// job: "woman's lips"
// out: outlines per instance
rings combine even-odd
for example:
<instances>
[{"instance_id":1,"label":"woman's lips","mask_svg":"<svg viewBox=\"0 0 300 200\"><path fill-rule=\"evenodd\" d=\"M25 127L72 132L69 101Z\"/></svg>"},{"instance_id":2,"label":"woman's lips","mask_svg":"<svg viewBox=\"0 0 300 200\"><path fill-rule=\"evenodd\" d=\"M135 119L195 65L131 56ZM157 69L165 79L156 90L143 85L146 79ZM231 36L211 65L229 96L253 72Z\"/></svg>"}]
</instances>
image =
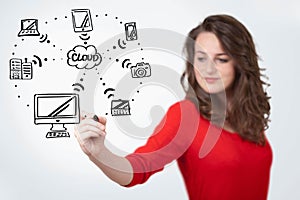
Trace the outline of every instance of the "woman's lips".
<instances>
[{"instance_id":1,"label":"woman's lips","mask_svg":"<svg viewBox=\"0 0 300 200\"><path fill-rule=\"evenodd\" d=\"M215 83L218 79L219 81L219 78L207 77L204 78L207 83Z\"/></svg>"}]
</instances>

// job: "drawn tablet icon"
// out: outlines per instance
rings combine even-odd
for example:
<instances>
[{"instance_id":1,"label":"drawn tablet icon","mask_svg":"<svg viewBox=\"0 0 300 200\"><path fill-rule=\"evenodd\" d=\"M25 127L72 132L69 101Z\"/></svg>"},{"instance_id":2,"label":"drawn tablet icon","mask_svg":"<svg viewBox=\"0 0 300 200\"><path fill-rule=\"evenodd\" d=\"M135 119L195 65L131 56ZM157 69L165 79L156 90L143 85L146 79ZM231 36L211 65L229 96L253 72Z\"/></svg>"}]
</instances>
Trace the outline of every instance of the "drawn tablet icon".
<instances>
[{"instance_id":1,"label":"drawn tablet icon","mask_svg":"<svg viewBox=\"0 0 300 200\"><path fill-rule=\"evenodd\" d=\"M89 9L72 9L72 20L73 24L74 32L88 32L93 30L92 20L91 16L90 11Z\"/></svg>"},{"instance_id":2,"label":"drawn tablet icon","mask_svg":"<svg viewBox=\"0 0 300 200\"><path fill-rule=\"evenodd\" d=\"M112 116L117 116L130 115L130 107L129 102L128 100L124 100L118 99L120 100L112 100L111 103L111 112Z\"/></svg>"}]
</instances>

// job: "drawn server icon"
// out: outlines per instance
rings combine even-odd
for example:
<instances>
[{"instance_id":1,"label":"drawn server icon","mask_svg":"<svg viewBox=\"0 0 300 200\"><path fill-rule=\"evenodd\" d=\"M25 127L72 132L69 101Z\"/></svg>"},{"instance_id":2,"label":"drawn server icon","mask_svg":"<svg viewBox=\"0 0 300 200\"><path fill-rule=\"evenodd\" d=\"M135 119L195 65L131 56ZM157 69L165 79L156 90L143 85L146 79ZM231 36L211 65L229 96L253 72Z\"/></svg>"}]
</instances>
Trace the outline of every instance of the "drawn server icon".
<instances>
[{"instance_id":1,"label":"drawn server icon","mask_svg":"<svg viewBox=\"0 0 300 200\"><path fill-rule=\"evenodd\" d=\"M128 100L124 100L118 99L120 100L112 100L111 105L111 112L112 116L117 116L130 115L130 107L129 102Z\"/></svg>"},{"instance_id":2,"label":"drawn server icon","mask_svg":"<svg viewBox=\"0 0 300 200\"><path fill-rule=\"evenodd\" d=\"M27 80L33 79L32 78L32 63L23 63L22 66L22 79Z\"/></svg>"}]
</instances>

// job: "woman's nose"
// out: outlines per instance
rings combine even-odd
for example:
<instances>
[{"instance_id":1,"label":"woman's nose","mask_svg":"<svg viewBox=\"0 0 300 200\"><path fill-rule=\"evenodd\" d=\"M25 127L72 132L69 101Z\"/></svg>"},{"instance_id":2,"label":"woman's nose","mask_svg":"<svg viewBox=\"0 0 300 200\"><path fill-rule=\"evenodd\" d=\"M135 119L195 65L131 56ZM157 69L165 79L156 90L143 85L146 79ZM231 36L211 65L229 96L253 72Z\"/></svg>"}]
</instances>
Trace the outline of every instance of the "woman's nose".
<instances>
[{"instance_id":1,"label":"woman's nose","mask_svg":"<svg viewBox=\"0 0 300 200\"><path fill-rule=\"evenodd\" d=\"M214 74L216 71L216 65L214 61L212 59L208 59L207 64L205 68L206 73L209 74Z\"/></svg>"}]
</instances>

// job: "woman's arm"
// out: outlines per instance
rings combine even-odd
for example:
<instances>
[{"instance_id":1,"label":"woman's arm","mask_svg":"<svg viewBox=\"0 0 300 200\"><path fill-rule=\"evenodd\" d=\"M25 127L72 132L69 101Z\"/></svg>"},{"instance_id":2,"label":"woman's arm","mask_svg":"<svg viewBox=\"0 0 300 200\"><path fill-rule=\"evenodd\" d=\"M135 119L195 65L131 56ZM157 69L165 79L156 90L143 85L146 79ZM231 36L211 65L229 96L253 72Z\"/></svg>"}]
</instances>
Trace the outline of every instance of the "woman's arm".
<instances>
[{"instance_id":1,"label":"woman's arm","mask_svg":"<svg viewBox=\"0 0 300 200\"><path fill-rule=\"evenodd\" d=\"M133 186L137 184L141 184L148 180L151 175L163 169L165 165L180 157L187 149L193 141L198 129L199 121L199 115L193 103L188 101L183 101L175 104L170 107L164 117L155 129L153 133L148 139L146 144L136 149L134 153L130 154L125 157L121 157L114 154L107 149L104 144L105 135L106 135L105 129L106 119L102 117L99 118L97 122L92 119L94 115L90 114L85 118L81 120L81 122L76 128L75 134L83 151L89 156L90 160L96 164L110 179L124 186Z\"/></svg>"},{"instance_id":2,"label":"woman's arm","mask_svg":"<svg viewBox=\"0 0 300 200\"><path fill-rule=\"evenodd\" d=\"M91 161L95 163L110 179L119 184L124 186L129 184L131 181L133 177L133 172L132 167L129 161L125 158L114 154L105 147L104 147L99 155L91 156L89 157Z\"/></svg>"},{"instance_id":3,"label":"woman's arm","mask_svg":"<svg viewBox=\"0 0 300 200\"><path fill-rule=\"evenodd\" d=\"M81 123L75 127L75 135L84 153L88 156L90 160L94 163L112 180L117 183L121 185L128 185L131 181L133 176L133 172L132 167L130 163L126 158L113 154L110 150L105 147L104 142L106 131L105 133L106 120L104 117L100 117L98 122L92 119L93 114L85 114L81 116Z\"/></svg>"}]
</instances>

